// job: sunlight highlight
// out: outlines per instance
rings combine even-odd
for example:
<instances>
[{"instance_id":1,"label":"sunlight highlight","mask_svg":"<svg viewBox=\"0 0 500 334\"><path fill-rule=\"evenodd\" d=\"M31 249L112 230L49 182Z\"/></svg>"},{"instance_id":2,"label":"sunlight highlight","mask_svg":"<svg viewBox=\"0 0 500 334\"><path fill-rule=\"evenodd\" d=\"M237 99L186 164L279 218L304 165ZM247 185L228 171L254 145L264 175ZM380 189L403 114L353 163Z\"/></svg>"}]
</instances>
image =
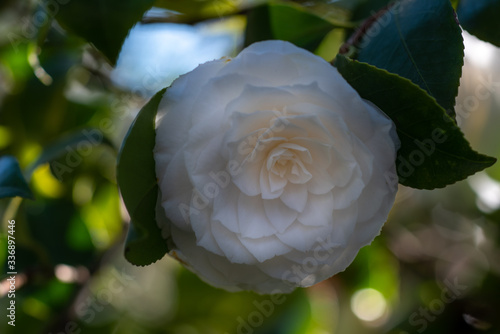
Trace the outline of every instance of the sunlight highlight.
<instances>
[{"instance_id":1,"label":"sunlight highlight","mask_svg":"<svg viewBox=\"0 0 500 334\"><path fill-rule=\"evenodd\" d=\"M46 197L54 198L58 198L62 196L64 192L64 187L53 175L50 170L49 164L47 163L37 168L33 174L32 178L33 186L36 190L39 193Z\"/></svg>"},{"instance_id":2,"label":"sunlight highlight","mask_svg":"<svg viewBox=\"0 0 500 334\"><path fill-rule=\"evenodd\" d=\"M500 209L500 182L497 181L489 176L486 172L481 172L476 174L469 178L468 182L471 187L476 194L477 198L476 202L479 209L486 213L490 213Z\"/></svg>"},{"instance_id":3,"label":"sunlight highlight","mask_svg":"<svg viewBox=\"0 0 500 334\"><path fill-rule=\"evenodd\" d=\"M374 322L382 319L387 312L387 303L384 297L380 292L372 288L368 288L357 291L352 297L351 302L351 309L354 314L361 320L365 322Z\"/></svg>"}]
</instances>

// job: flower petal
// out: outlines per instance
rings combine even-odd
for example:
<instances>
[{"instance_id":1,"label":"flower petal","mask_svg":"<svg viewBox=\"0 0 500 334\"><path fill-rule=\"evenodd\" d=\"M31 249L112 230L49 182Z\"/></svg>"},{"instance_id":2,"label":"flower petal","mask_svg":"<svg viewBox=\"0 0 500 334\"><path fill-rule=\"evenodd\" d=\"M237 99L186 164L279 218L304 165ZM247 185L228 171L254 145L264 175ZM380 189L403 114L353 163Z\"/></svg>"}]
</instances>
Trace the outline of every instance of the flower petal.
<instances>
[{"instance_id":1,"label":"flower petal","mask_svg":"<svg viewBox=\"0 0 500 334\"><path fill-rule=\"evenodd\" d=\"M283 115L283 108L291 103L289 101L294 101L298 98L286 90L280 87L270 85L254 84L249 83L247 79L242 81L245 83L241 94L227 104L226 111L230 116L234 113L239 113L245 115L251 115L257 112L264 112L270 116L267 120L267 124L263 127L270 128L275 118Z\"/></svg>"},{"instance_id":2,"label":"flower petal","mask_svg":"<svg viewBox=\"0 0 500 334\"><path fill-rule=\"evenodd\" d=\"M306 226L327 226L332 224L333 216L333 208L334 198L331 192L320 195L309 194L309 199L305 207L301 212L297 219L302 224Z\"/></svg>"},{"instance_id":3,"label":"flower petal","mask_svg":"<svg viewBox=\"0 0 500 334\"><path fill-rule=\"evenodd\" d=\"M272 278L261 270L258 266L254 265L241 264L229 262L227 258L208 252L195 244L193 235L175 228L172 232L175 240L176 248L170 252L170 255L182 261L192 271L198 274L203 281L218 287L223 288L229 291L252 290L256 290L262 293L272 293L279 288L282 293L291 291L293 287L284 286L281 281Z\"/></svg>"},{"instance_id":4,"label":"flower petal","mask_svg":"<svg viewBox=\"0 0 500 334\"><path fill-rule=\"evenodd\" d=\"M189 91L190 96L196 97L205 89L207 81L214 77L219 70L224 67L224 61L220 60L209 62L199 65L196 69L196 76L190 75L181 75L169 89L165 93L159 105L156 120L156 138L155 153L157 149L164 150L168 156L172 156L187 142L189 129L192 125L189 115L191 110L194 110L195 98L187 99L185 97L186 92Z\"/></svg>"},{"instance_id":5,"label":"flower petal","mask_svg":"<svg viewBox=\"0 0 500 334\"><path fill-rule=\"evenodd\" d=\"M326 235L330 234L332 230L332 225L322 226L306 226L301 224L295 223L290 226L284 233L277 234L277 237L284 243L297 250L304 252L311 249L312 246L319 240Z\"/></svg>"},{"instance_id":6,"label":"flower petal","mask_svg":"<svg viewBox=\"0 0 500 334\"><path fill-rule=\"evenodd\" d=\"M223 226L232 232L237 234L241 233L239 224L238 219L238 203L239 189L235 186L229 183L226 188L222 190L218 196L214 198L213 205L213 212L211 217L211 221L216 221L220 222Z\"/></svg>"},{"instance_id":7,"label":"flower petal","mask_svg":"<svg viewBox=\"0 0 500 334\"><path fill-rule=\"evenodd\" d=\"M250 238L241 238L240 240L242 244L246 247L259 262L263 262L276 256L280 256L289 252L293 249L282 242L275 236L265 237L256 239Z\"/></svg>"},{"instance_id":8,"label":"flower petal","mask_svg":"<svg viewBox=\"0 0 500 334\"><path fill-rule=\"evenodd\" d=\"M364 188L365 184L362 179L358 176L360 172L355 173L351 179L348 184L344 187L340 187L334 188L331 192L333 196L333 202L332 209L342 209L346 208L351 205L352 202L358 199Z\"/></svg>"},{"instance_id":9,"label":"flower petal","mask_svg":"<svg viewBox=\"0 0 500 334\"><path fill-rule=\"evenodd\" d=\"M273 52L266 55L266 61L262 61L259 57L256 57L249 53L241 53L224 67L219 73L222 75L229 73L236 73L245 75L258 77L260 79L269 87L277 87L288 84L291 81L295 81L299 76L297 64L289 58Z\"/></svg>"},{"instance_id":10,"label":"flower petal","mask_svg":"<svg viewBox=\"0 0 500 334\"><path fill-rule=\"evenodd\" d=\"M224 255L230 262L237 263L253 264L257 262L256 258L253 255L241 242L235 233L233 233L224 227L223 225L216 221L212 221L210 225L212 230L213 235Z\"/></svg>"},{"instance_id":11,"label":"flower petal","mask_svg":"<svg viewBox=\"0 0 500 334\"><path fill-rule=\"evenodd\" d=\"M280 196L283 191L283 188L288 184L288 180L284 177L268 171L266 169L262 168L261 172L263 176L261 177L265 177L266 172L268 176L268 180L269 184L265 183L265 187L264 189L270 188L270 193L274 194L272 196L266 195L261 196L265 199L270 198L276 198ZM263 189L263 187L260 188Z\"/></svg>"},{"instance_id":12,"label":"flower petal","mask_svg":"<svg viewBox=\"0 0 500 334\"><path fill-rule=\"evenodd\" d=\"M238 199L238 218L241 234L242 237L251 238L260 238L270 236L277 232L276 228L271 223L267 217L264 210L263 200L257 196L248 196L240 192Z\"/></svg>"},{"instance_id":13,"label":"flower petal","mask_svg":"<svg viewBox=\"0 0 500 334\"><path fill-rule=\"evenodd\" d=\"M195 128L190 131L191 138L185 147L184 154L186 168L192 184L205 196L211 198L215 195L211 192L216 191L208 184L214 183L210 176L210 172L220 171L224 171L226 167L224 159L221 157L219 148L222 141L222 136L207 137L206 134L197 133Z\"/></svg>"},{"instance_id":14,"label":"flower petal","mask_svg":"<svg viewBox=\"0 0 500 334\"><path fill-rule=\"evenodd\" d=\"M223 255L225 254L221 249L218 244L211 228L211 207L195 208L194 199L193 199L189 213L189 219L191 224L192 232L196 237L196 244L201 247L209 251L219 255ZM196 191L193 194L193 198L198 195Z\"/></svg>"},{"instance_id":15,"label":"flower petal","mask_svg":"<svg viewBox=\"0 0 500 334\"><path fill-rule=\"evenodd\" d=\"M292 209L287 206L279 199L272 200L263 200L266 215L271 223L276 229L279 233L283 233L291 224L295 222L295 221L298 216L298 212Z\"/></svg>"},{"instance_id":16,"label":"flower petal","mask_svg":"<svg viewBox=\"0 0 500 334\"><path fill-rule=\"evenodd\" d=\"M298 184L288 183L280 197L281 201L287 206L292 209L298 212L302 212L304 209L308 200L307 185L303 184Z\"/></svg>"},{"instance_id":17,"label":"flower petal","mask_svg":"<svg viewBox=\"0 0 500 334\"><path fill-rule=\"evenodd\" d=\"M191 197L193 189L187 173L184 161L183 152L179 151L174 156L169 164L159 163L157 162L155 166L157 175L160 175L158 182L161 195L161 204L164 209L167 216L175 224L181 229L186 230L191 230L189 219L189 212L191 209ZM164 156L160 152L156 153L158 157L157 161L163 162Z\"/></svg>"},{"instance_id":18,"label":"flower petal","mask_svg":"<svg viewBox=\"0 0 500 334\"><path fill-rule=\"evenodd\" d=\"M336 182L335 182L337 178L332 177L328 171L323 169L319 166L312 166L311 173L313 176L307 184L307 188L308 192L312 194L319 195L325 194L329 192L336 186ZM339 170L338 174L340 174L340 169L344 169L344 166L338 166L337 169Z\"/></svg>"},{"instance_id":19,"label":"flower petal","mask_svg":"<svg viewBox=\"0 0 500 334\"><path fill-rule=\"evenodd\" d=\"M261 198L265 200L269 200L278 198L283 194L284 186L289 183L284 177L276 176L277 175L272 176L270 172L269 172L264 164L261 166L259 182L261 191ZM283 184L283 187L278 187ZM274 182L271 184L271 180ZM277 189L274 192L273 189Z\"/></svg>"}]
</instances>

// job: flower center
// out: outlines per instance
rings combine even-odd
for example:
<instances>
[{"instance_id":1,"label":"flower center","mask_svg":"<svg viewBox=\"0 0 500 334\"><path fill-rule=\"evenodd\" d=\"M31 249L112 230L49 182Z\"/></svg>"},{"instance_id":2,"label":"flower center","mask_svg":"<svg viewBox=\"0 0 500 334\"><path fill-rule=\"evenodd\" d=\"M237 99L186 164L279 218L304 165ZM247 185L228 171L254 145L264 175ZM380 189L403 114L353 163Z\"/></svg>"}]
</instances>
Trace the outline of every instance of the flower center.
<instances>
[{"instance_id":1,"label":"flower center","mask_svg":"<svg viewBox=\"0 0 500 334\"><path fill-rule=\"evenodd\" d=\"M268 155L266 165L267 170L281 179L285 179L291 183L302 184L310 180L312 176L305 165L303 160L305 157L306 163L310 163L310 155L307 149L298 145L288 143L284 143L273 149Z\"/></svg>"}]
</instances>

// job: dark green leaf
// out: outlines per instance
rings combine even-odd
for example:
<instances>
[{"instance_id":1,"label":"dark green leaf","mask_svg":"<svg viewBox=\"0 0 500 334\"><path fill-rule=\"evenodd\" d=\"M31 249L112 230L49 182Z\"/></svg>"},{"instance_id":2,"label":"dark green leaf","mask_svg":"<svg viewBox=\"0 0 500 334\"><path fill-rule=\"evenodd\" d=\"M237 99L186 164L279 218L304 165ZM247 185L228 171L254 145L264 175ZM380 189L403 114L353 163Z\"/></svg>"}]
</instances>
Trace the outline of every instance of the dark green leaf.
<instances>
[{"instance_id":1,"label":"dark green leaf","mask_svg":"<svg viewBox=\"0 0 500 334\"><path fill-rule=\"evenodd\" d=\"M351 12L351 14L355 11L361 6L364 6L365 4L375 0L337 0L333 2L329 1L328 1L331 5L341 9L344 10ZM304 2L308 2L308 0L301 0Z\"/></svg>"},{"instance_id":2,"label":"dark green leaf","mask_svg":"<svg viewBox=\"0 0 500 334\"><path fill-rule=\"evenodd\" d=\"M500 13L500 0L460 0L457 10L457 14L460 22L463 28L472 34L483 40L491 43L499 47L500 47L500 21L499 17Z\"/></svg>"},{"instance_id":3,"label":"dark green leaf","mask_svg":"<svg viewBox=\"0 0 500 334\"><path fill-rule=\"evenodd\" d=\"M125 256L130 263L137 265L148 265L162 258L168 251L166 241L161 237L161 232L156 223L155 212L158 190L153 151L155 143L155 119L158 106L165 91L165 89L155 95L140 112L126 135L118 158L117 177L118 184L126 207L131 217L131 223L125 249Z\"/></svg>"},{"instance_id":4,"label":"dark green leaf","mask_svg":"<svg viewBox=\"0 0 500 334\"><path fill-rule=\"evenodd\" d=\"M188 19L200 19L209 17L206 13L211 6L218 2L222 2L221 6L225 3L220 0L207 0L203 1L191 0L157 0L153 3L155 7L162 8L178 13Z\"/></svg>"},{"instance_id":5,"label":"dark green leaf","mask_svg":"<svg viewBox=\"0 0 500 334\"><path fill-rule=\"evenodd\" d=\"M306 11L300 6L280 4L267 4L255 8L248 13L247 20L247 26L245 34L245 45L249 45L255 42L272 39L283 40L288 41L298 46L313 52L315 51L323 39L335 26L322 18Z\"/></svg>"},{"instance_id":6,"label":"dark green leaf","mask_svg":"<svg viewBox=\"0 0 500 334\"><path fill-rule=\"evenodd\" d=\"M270 0L202 0L157 0L153 3L155 7L164 8L176 14L176 17L169 17L169 21L183 23L193 23L209 19L218 18L236 13L240 11L244 10L269 1Z\"/></svg>"},{"instance_id":7,"label":"dark green leaf","mask_svg":"<svg viewBox=\"0 0 500 334\"><path fill-rule=\"evenodd\" d=\"M154 0L77 0L65 1L59 5L54 5L54 1L45 0L45 6L50 10L55 12L55 18L64 26L93 44L114 64L116 61L123 42L132 26L141 19L145 11L153 6Z\"/></svg>"},{"instance_id":8,"label":"dark green leaf","mask_svg":"<svg viewBox=\"0 0 500 334\"><path fill-rule=\"evenodd\" d=\"M395 3L388 11L369 26L359 44L360 49L357 59L409 79L434 97L450 116L454 115L454 109L463 63L463 41L460 28L456 21L453 9L449 0L404 0Z\"/></svg>"},{"instance_id":9,"label":"dark green leaf","mask_svg":"<svg viewBox=\"0 0 500 334\"><path fill-rule=\"evenodd\" d=\"M34 199L34 196L22 174L19 164L15 157L11 156L2 156L0 159L0 198L13 197L17 196L30 199Z\"/></svg>"},{"instance_id":10,"label":"dark green leaf","mask_svg":"<svg viewBox=\"0 0 500 334\"><path fill-rule=\"evenodd\" d=\"M66 136L51 144L44 148L41 154L36 161L29 166L26 171L26 175L30 176L37 167L45 163L50 162L66 154L65 164L63 168L73 168L82 161L83 157L84 156L88 155L88 147L94 147L102 144L107 145L112 148L114 148L113 143L100 130L93 128L86 128ZM80 154L79 150L85 150L85 154ZM60 180L60 175L56 173L56 177Z\"/></svg>"},{"instance_id":11,"label":"dark green leaf","mask_svg":"<svg viewBox=\"0 0 500 334\"><path fill-rule=\"evenodd\" d=\"M353 9L351 20L356 21L368 18L369 16L373 15L378 11L387 5L392 0L368 0L370 1L365 1L361 3Z\"/></svg>"},{"instance_id":12,"label":"dark green leaf","mask_svg":"<svg viewBox=\"0 0 500 334\"><path fill-rule=\"evenodd\" d=\"M335 61L335 65L343 76L358 92L363 98L372 102L382 110L394 121L401 144L397 159L397 170L400 183L406 186L423 189L439 188L454 183L467 177L494 164L496 159L474 152L461 131L440 105L423 90L408 80L365 63L350 60L342 55L338 55ZM387 175L389 181L393 176Z\"/></svg>"}]
</instances>

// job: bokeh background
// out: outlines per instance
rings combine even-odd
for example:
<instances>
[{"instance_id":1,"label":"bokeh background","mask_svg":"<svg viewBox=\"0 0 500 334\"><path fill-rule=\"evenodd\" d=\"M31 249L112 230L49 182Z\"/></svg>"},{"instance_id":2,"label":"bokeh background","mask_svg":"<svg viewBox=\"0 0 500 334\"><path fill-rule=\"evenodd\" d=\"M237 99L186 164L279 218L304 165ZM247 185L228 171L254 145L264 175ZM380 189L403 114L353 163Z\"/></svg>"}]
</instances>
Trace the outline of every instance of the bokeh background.
<instances>
[{"instance_id":1,"label":"bokeh background","mask_svg":"<svg viewBox=\"0 0 500 334\"><path fill-rule=\"evenodd\" d=\"M225 56L234 56L253 36L248 27L263 0L101 1L55 0L51 1L3 0L0 4L0 155L11 155L17 158L36 200L5 198L0 200L0 333L136 334L163 333L181 334L244 333L322 334L339 333L500 333L500 164L444 189L424 191L400 187L395 205L381 235L369 246L362 249L353 264L344 272L313 287L282 296L260 296L250 292L230 293L208 286L168 257L146 267L134 267L123 258L123 247L130 218L122 205L116 183L116 164L119 147L135 115L151 96L200 63ZM457 121L475 150L499 158L500 154L500 49L464 32L466 57L457 104ZM356 0L348 1L308 1L282 2L273 8L276 17L301 31L299 42L314 46L317 54L330 61L353 28L389 1ZM7 225L13 218L16 223L16 327L8 325ZM298 21L288 7L294 5L336 26L307 32L307 22ZM298 34L287 25L278 35ZM86 41L91 40L100 51Z\"/></svg>"}]
</instances>

